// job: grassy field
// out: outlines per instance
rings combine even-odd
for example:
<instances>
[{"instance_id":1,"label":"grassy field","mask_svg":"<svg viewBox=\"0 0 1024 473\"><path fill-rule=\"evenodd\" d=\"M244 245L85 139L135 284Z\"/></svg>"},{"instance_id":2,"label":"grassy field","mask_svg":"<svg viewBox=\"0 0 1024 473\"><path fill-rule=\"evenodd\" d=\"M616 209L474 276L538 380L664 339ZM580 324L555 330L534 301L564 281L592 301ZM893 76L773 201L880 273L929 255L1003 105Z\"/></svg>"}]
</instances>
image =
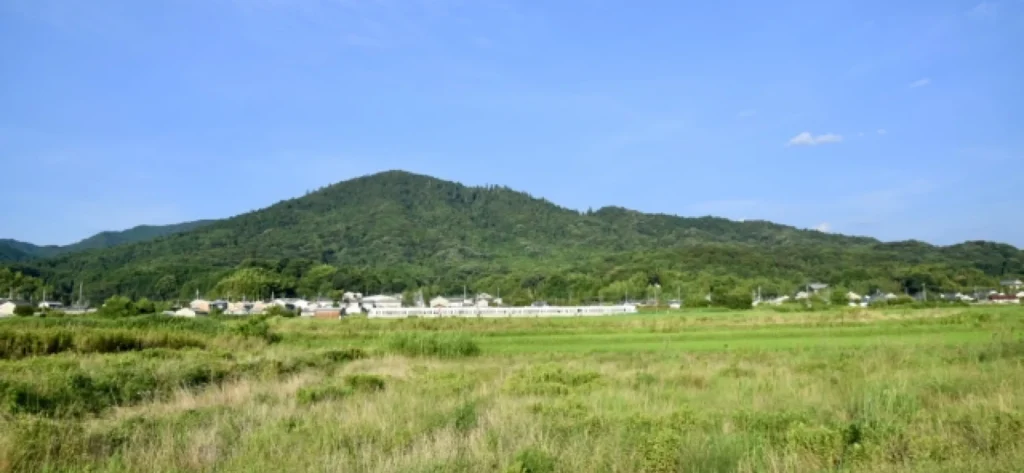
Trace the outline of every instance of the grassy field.
<instances>
[{"instance_id":1,"label":"grassy field","mask_svg":"<svg viewBox=\"0 0 1024 473\"><path fill-rule=\"evenodd\" d=\"M763 311L678 313L578 319L408 319L404 320L186 319L143 317L128 319L36 318L0 320L0 471L135 472L551 472L906 472L1022 471L1024 454L1024 308L976 308L780 313Z\"/></svg>"}]
</instances>

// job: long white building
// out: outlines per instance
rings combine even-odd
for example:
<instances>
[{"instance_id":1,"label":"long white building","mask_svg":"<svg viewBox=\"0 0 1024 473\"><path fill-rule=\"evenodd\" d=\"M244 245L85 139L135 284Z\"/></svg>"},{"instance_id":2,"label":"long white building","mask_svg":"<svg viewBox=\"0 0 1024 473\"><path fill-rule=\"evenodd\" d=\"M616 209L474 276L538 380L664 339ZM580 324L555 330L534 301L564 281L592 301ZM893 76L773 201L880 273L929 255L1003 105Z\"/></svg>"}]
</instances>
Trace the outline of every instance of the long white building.
<instances>
[{"instance_id":1,"label":"long white building","mask_svg":"<svg viewBox=\"0 0 1024 473\"><path fill-rule=\"evenodd\" d=\"M477 318L551 317L567 317L600 316L623 314L632 314L637 312L636 307L631 305L618 305L616 306L568 306L560 307L556 306L538 307L450 307L428 308L372 308L368 310L368 318L407 318L413 316L423 318L458 317Z\"/></svg>"}]
</instances>

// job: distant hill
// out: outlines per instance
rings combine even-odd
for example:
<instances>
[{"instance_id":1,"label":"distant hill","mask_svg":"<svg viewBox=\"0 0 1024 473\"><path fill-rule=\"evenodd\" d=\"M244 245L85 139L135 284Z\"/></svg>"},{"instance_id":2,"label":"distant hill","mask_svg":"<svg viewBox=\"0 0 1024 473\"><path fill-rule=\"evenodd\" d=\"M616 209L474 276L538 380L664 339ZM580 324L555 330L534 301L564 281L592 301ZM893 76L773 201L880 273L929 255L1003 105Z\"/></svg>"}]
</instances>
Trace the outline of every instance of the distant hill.
<instances>
[{"instance_id":1,"label":"distant hill","mask_svg":"<svg viewBox=\"0 0 1024 473\"><path fill-rule=\"evenodd\" d=\"M1000 276L1024 273L1024 253L1009 245L975 241L943 248L919 242L884 243L872 238L842 236L761 221L738 222L714 217L691 218L643 213L612 206L583 214L505 187L472 187L406 172L393 171L352 179L260 210L155 238L152 231L133 232L139 242L98 236L88 240L105 249L61 255L32 263L32 267L61 290L70 289L72 280L82 280L99 295L122 294L163 298L191 297L194 293L232 295L307 294L343 289L373 292L423 288L429 293L461 292L463 287L520 298L618 298L642 295L660 287L669 292L697 294L726 291L749 294L753 288L783 293L814 280L863 292L876 289L917 291L925 286L935 289L994 285Z\"/></svg>"},{"instance_id":2,"label":"distant hill","mask_svg":"<svg viewBox=\"0 0 1024 473\"><path fill-rule=\"evenodd\" d=\"M110 231L102 232L70 245L62 246L53 245L41 246L16 240L6 239L0 239L0 261L25 261L35 258L45 258L94 249L103 249L125 244L144 241L171 234L192 230L208 224L213 220L200 220L191 222L159 226L147 225L140 225L124 231Z\"/></svg>"}]
</instances>

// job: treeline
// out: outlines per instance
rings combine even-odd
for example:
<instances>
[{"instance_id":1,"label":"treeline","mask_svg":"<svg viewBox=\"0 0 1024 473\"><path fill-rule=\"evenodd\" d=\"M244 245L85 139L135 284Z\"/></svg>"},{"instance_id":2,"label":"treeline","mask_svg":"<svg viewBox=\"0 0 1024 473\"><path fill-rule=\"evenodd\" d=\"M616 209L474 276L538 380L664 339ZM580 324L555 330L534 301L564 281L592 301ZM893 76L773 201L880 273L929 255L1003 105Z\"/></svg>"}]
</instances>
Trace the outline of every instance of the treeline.
<instances>
[{"instance_id":1,"label":"treeline","mask_svg":"<svg viewBox=\"0 0 1024 473\"><path fill-rule=\"evenodd\" d=\"M384 266L336 266L307 259L247 260L230 270L198 266L174 271L119 274L116 270L99 282L89 283L85 294L93 300L103 300L114 294L164 301L189 300L197 295L208 298L260 299L297 296L339 298L344 291L366 293L404 293L410 302L415 292L420 291L426 296L484 292L501 296L508 304L526 304L539 299L554 303L579 303L650 299L700 301L710 293L718 297L748 296L758 291L765 297L791 295L812 282L828 283L834 291L852 291L862 294L886 292L915 294L922 291L971 291L975 288L997 287L999 278L969 267L934 264L910 265L893 263L868 266L856 264L863 259L853 255L826 257L813 250L803 251L803 256L780 254L781 250L766 253L725 246L660 252L623 254L549 262L520 261L481 263L453 268L427 268L408 265ZM70 301L75 291L74 280L55 278L50 291ZM21 277L39 284L39 278Z\"/></svg>"},{"instance_id":2,"label":"treeline","mask_svg":"<svg viewBox=\"0 0 1024 473\"><path fill-rule=\"evenodd\" d=\"M55 290L54 286L48 285L40 278L24 274L19 271L12 270L8 268L0 267L0 298L12 298L18 300L41 300L44 294L55 297L67 297L68 293L62 294L55 294Z\"/></svg>"}]
</instances>

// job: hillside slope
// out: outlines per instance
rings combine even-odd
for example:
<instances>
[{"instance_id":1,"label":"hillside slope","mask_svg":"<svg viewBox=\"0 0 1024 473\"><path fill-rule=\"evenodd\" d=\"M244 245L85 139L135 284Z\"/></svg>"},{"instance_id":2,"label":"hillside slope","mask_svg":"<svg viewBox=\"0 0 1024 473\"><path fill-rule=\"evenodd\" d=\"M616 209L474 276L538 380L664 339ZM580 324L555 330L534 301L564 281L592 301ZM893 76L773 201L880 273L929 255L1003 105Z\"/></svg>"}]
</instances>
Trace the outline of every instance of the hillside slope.
<instances>
[{"instance_id":1,"label":"hillside slope","mask_svg":"<svg viewBox=\"0 0 1024 473\"><path fill-rule=\"evenodd\" d=\"M421 175L395 171L352 179L263 209L152 240L50 259L33 265L61 290L80 279L101 295L120 293L166 298L221 291L304 293L343 289L400 291L422 286L439 293L469 287L531 297L596 297L617 292L643 291L655 284L698 292L712 287L745 292L755 284L783 292L814 278L864 291L874 288L897 290L928 284L931 288L993 284L999 276L1024 272L1023 253L1012 246L978 242L942 248L917 242L883 243L871 238L841 236L759 221L738 222L714 217L689 218L642 213L614 207L583 214L504 187L470 187Z\"/></svg>"},{"instance_id":2,"label":"hillside slope","mask_svg":"<svg viewBox=\"0 0 1024 473\"><path fill-rule=\"evenodd\" d=\"M92 249L100 249L149 240L171 234L189 231L208 224L213 220L200 220L189 222L166 225L140 225L127 230L102 232L75 243L63 246L53 245L40 246L25 242L9 239L0 239L0 262L7 261L24 261L34 258L45 258L84 251Z\"/></svg>"}]
</instances>

